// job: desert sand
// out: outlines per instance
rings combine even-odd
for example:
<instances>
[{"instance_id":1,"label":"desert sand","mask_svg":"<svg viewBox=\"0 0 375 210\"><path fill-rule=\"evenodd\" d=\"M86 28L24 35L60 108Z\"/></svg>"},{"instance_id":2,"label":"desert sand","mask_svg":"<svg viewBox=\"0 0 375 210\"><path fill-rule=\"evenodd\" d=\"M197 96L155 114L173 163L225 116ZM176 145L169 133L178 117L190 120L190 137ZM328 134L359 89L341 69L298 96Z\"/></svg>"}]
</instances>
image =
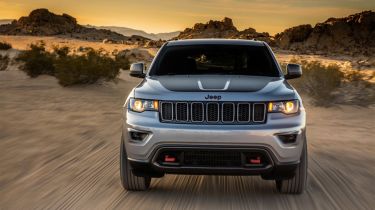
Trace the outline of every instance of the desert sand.
<instances>
[{"instance_id":1,"label":"desert sand","mask_svg":"<svg viewBox=\"0 0 375 210\"><path fill-rule=\"evenodd\" d=\"M373 209L375 205L374 195L375 153L375 108L364 108L353 106L338 106L327 108L320 108L307 105L309 164L309 186L303 195L281 195L277 193L273 181L266 181L258 177L232 176L187 176L167 175L161 179L154 179L151 184L151 190L144 192L126 192L121 186L119 176L119 151L121 131L121 118L122 106L128 93L140 80L128 77L123 71L117 84L112 83L64 88L58 85L55 77L43 76L33 79L29 78L22 72L16 70L0 71L0 209L227 209Z\"/></svg>"},{"instance_id":2,"label":"desert sand","mask_svg":"<svg viewBox=\"0 0 375 210\"><path fill-rule=\"evenodd\" d=\"M4 41L8 43L12 44L13 48L20 50L28 49L28 46L32 43L37 43L42 41L46 44L46 48L50 50L55 46L59 46L60 47L64 46L68 46L72 49L77 49L80 47L91 47L95 49L103 48L109 52L111 52L115 50L119 50L130 49L137 47L136 45L114 44L106 44L101 42L97 42L87 41L69 38L62 38L50 36L14 36L0 35L0 41Z\"/></svg>"},{"instance_id":3,"label":"desert sand","mask_svg":"<svg viewBox=\"0 0 375 210\"><path fill-rule=\"evenodd\" d=\"M97 50L102 49L110 53L124 50L129 49L133 49L138 48L138 45L116 44L108 44L100 42L87 41L70 38L64 38L49 36L14 36L0 35L0 41L10 43L14 49L20 50L24 50L29 49L30 44L34 44L38 43L42 41L45 43L47 50L51 50L55 47L61 47L68 46L70 49L78 51L80 47L85 47L85 48L89 47ZM147 48L146 50L152 55L156 55L157 49L155 48Z\"/></svg>"}]
</instances>

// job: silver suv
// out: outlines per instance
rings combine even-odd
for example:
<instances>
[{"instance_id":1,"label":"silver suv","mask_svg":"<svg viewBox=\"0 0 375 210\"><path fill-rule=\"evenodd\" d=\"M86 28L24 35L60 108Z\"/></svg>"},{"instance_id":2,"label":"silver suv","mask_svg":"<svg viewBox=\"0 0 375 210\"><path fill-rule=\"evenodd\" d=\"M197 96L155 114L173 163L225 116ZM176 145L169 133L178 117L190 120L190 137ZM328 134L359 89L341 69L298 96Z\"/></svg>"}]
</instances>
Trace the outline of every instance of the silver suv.
<instances>
[{"instance_id":1,"label":"silver suv","mask_svg":"<svg viewBox=\"0 0 375 210\"><path fill-rule=\"evenodd\" d=\"M307 173L306 114L300 97L296 91L286 80L302 76L301 66L295 64L287 64L287 75L283 74L270 47L264 42L244 40L206 39L171 41L162 46L147 72L143 63L131 64L130 76L144 78L142 82L131 91L124 105L120 158L120 170L122 185L127 190L148 190L152 177L162 177L165 173L182 174L247 175L260 175L263 179L275 180L278 191L286 193L302 193L306 185Z\"/></svg>"}]
</instances>

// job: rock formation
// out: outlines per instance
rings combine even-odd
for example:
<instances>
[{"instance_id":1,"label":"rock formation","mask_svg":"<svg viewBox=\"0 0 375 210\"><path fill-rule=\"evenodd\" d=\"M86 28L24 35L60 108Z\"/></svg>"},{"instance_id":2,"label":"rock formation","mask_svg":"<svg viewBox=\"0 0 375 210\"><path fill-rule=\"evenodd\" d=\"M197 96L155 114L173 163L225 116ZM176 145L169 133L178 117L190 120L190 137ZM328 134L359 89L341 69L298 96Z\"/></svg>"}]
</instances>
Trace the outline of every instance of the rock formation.
<instances>
[{"instance_id":1,"label":"rock formation","mask_svg":"<svg viewBox=\"0 0 375 210\"><path fill-rule=\"evenodd\" d=\"M176 37L173 39L181 39L204 38L222 38L243 39L253 39L265 41L272 44L271 36L267 33L258 33L255 29L251 28L246 29L240 32L234 25L232 19L226 17L221 21L217 21L211 20L205 24L201 23L198 23L193 26L193 28L187 28Z\"/></svg>"},{"instance_id":2,"label":"rock formation","mask_svg":"<svg viewBox=\"0 0 375 210\"><path fill-rule=\"evenodd\" d=\"M123 43L127 41L133 41L133 38L128 37L112 31L103 29L88 28L78 24L75 18L67 14L57 15L51 12L46 9L37 9L32 11L29 16L22 17L18 20L13 20L10 24L0 25L0 34L9 35L21 35L44 36L57 36L87 40L92 41L102 41L108 43ZM139 36L137 40L145 39L144 41L150 40Z\"/></svg>"},{"instance_id":3,"label":"rock formation","mask_svg":"<svg viewBox=\"0 0 375 210\"><path fill-rule=\"evenodd\" d=\"M182 39L203 38L218 38L231 37L237 34L238 32L237 28L233 25L233 23L231 19L226 17L223 21L215 21L211 20L205 24L201 23L198 23L193 26L193 28L187 28L176 37L176 39Z\"/></svg>"},{"instance_id":4,"label":"rock formation","mask_svg":"<svg viewBox=\"0 0 375 210\"><path fill-rule=\"evenodd\" d=\"M283 33L276 34L275 39L276 44L282 49L295 50L308 53L312 52L331 53L354 55L358 54L371 55L375 54L375 12L369 11L365 11L360 13L355 14L342 18L330 18L325 22L316 24L313 28L311 25L302 25L287 29Z\"/></svg>"}]
</instances>

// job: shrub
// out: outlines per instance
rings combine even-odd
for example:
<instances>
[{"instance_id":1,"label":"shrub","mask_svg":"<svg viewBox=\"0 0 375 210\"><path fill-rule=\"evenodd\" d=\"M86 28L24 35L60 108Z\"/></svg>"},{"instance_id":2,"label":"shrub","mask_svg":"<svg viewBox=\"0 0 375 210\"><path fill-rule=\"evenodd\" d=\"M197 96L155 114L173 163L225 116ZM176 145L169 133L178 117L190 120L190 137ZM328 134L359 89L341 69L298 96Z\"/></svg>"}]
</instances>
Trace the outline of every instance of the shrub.
<instances>
[{"instance_id":1,"label":"shrub","mask_svg":"<svg viewBox=\"0 0 375 210\"><path fill-rule=\"evenodd\" d=\"M50 53L45 50L45 44L42 42L39 43L30 45L30 50L28 50L21 52L19 56L16 59L25 63L21 66L21 69L27 73L30 77L36 77L42 74L53 75L55 70L54 65L54 56Z\"/></svg>"},{"instance_id":2,"label":"shrub","mask_svg":"<svg viewBox=\"0 0 375 210\"><path fill-rule=\"evenodd\" d=\"M53 48L54 54L55 56L60 57L64 57L68 56L69 52L70 52L70 48L66 46L60 48L59 47L55 47Z\"/></svg>"},{"instance_id":3,"label":"shrub","mask_svg":"<svg viewBox=\"0 0 375 210\"><path fill-rule=\"evenodd\" d=\"M304 60L300 61L293 59L289 63L301 63L304 75L300 78L289 81L298 91L311 97L312 101L315 105L328 106L333 103L348 104L364 106L375 104L375 84L370 81L375 75L368 75L358 71L346 69L344 72L338 65L330 65L326 66L317 61L306 61ZM286 64L281 64L281 65L285 74Z\"/></svg>"},{"instance_id":4,"label":"shrub","mask_svg":"<svg viewBox=\"0 0 375 210\"><path fill-rule=\"evenodd\" d=\"M371 82L375 75L369 75L359 71L353 70L351 71L347 70L345 76L345 80L339 93L340 98L338 98L338 102L341 103L357 105L363 106L367 106L375 104L375 83Z\"/></svg>"},{"instance_id":5,"label":"shrub","mask_svg":"<svg viewBox=\"0 0 375 210\"><path fill-rule=\"evenodd\" d=\"M67 54L63 53L59 55L55 62L56 76L62 86L67 86L77 84L90 84L94 83L100 79L104 79L108 81L112 80L116 78L119 72L119 68L115 60L111 58L107 55L102 55L101 50L97 51L90 49L86 54L82 55L72 55L68 56Z\"/></svg>"},{"instance_id":6,"label":"shrub","mask_svg":"<svg viewBox=\"0 0 375 210\"><path fill-rule=\"evenodd\" d=\"M3 71L7 69L8 65L10 60L8 56L5 55L5 56L0 55L0 71Z\"/></svg>"},{"instance_id":7,"label":"shrub","mask_svg":"<svg viewBox=\"0 0 375 210\"><path fill-rule=\"evenodd\" d=\"M329 105L334 102L334 97L333 93L340 87L345 77L343 73L338 65L333 64L326 66L317 61L307 61L303 60L299 62L292 59L291 63L301 63L303 71L303 75L300 79L291 80L290 83L299 91L308 95L312 98L314 104L324 106Z\"/></svg>"},{"instance_id":8,"label":"shrub","mask_svg":"<svg viewBox=\"0 0 375 210\"><path fill-rule=\"evenodd\" d=\"M12 48L12 45L8 43L4 42L0 42L0 50L8 50Z\"/></svg>"},{"instance_id":9,"label":"shrub","mask_svg":"<svg viewBox=\"0 0 375 210\"><path fill-rule=\"evenodd\" d=\"M83 54L75 55L70 54L70 49L67 47L54 47L52 53L46 51L44 43L39 43L30 45L30 49L21 53L17 59L24 62L22 68L29 76L34 77L43 74L51 75L56 77L62 86L66 86L78 84L90 84L94 83L100 79L103 79L107 81L114 80L119 73L119 68L129 68L129 62L127 58L118 56L113 59L103 49L95 50L91 48L86 48L86 50Z\"/></svg>"},{"instance_id":10,"label":"shrub","mask_svg":"<svg viewBox=\"0 0 375 210\"><path fill-rule=\"evenodd\" d=\"M115 60L117 64L118 67L123 70L128 70L130 67L130 62L129 60L125 55L121 54L116 54L115 56Z\"/></svg>"}]
</instances>

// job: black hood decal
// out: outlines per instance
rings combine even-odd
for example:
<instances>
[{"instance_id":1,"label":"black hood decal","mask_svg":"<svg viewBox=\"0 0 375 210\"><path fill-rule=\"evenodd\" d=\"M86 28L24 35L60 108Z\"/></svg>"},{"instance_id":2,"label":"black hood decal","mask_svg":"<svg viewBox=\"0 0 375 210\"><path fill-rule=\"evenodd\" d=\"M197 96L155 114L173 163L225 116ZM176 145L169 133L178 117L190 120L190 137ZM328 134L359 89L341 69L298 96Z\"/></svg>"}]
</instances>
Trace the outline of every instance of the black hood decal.
<instances>
[{"instance_id":1,"label":"black hood decal","mask_svg":"<svg viewBox=\"0 0 375 210\"><path fill-rule=\"evenodd\" d=\"M175 75L173 76L162 76L152 77L149 79L155 79L160 82L162 86L171 91L190 92L200 92L204 91L213 92L253 92L261 90L263 88L270 82L280 80L283 78L275 77L251 76L234 75L236 76L210 75Z\"/></svg>"}]
</instances>

